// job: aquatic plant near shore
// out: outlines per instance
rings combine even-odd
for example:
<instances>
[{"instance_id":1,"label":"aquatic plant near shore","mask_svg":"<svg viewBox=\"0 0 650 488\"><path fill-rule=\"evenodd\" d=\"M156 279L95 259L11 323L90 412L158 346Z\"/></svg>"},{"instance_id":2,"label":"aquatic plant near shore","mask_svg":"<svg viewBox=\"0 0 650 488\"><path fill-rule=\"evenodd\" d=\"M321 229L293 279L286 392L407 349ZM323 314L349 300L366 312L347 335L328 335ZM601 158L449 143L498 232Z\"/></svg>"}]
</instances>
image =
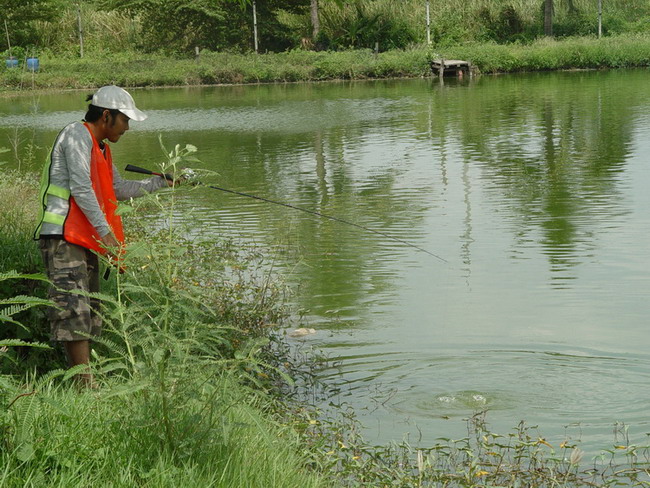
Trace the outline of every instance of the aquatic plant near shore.
<instances>
[{"instance_id":1,"label":"aquatic plant near shore","mask_svg":"<svg viewBox=\"0 0 650 488\"><path fill-rule=\"evenodd\" d=\"M552 445L533 427L521 422L512 432L502 435L490 431L485 419L487 412L479 412L467 420L468 435L461 439L440 439L434 446L416 447L406 441L382 446L370 446L362 439L352 411L343 409L338 420L324 419L314 416L315 412L304 412L304 418L300 425L302 436L311 447L315 464L343 486L456 487L479 487L516 486L555 487L650 486L650 446L630 445L625 436L616 438L613 447L605 450L588 462L584 460L585 454L578 446L579 440L568 438L557 446Z\"/></svg>"}]
</instances>

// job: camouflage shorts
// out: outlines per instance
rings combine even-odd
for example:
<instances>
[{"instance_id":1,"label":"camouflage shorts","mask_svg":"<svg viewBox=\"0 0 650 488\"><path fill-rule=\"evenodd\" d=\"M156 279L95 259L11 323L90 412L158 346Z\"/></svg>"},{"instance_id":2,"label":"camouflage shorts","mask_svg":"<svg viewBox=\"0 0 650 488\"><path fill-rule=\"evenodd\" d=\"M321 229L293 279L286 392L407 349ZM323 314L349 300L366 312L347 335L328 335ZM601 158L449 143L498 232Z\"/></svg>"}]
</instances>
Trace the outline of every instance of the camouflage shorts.
<instances>
[{"instance_id":1,"label":"camouflage shorts","mask_svg":"<svg viewBox=\"0 0 650 488\"><path fill-rule=\"evenodd\" d=\"M95 311L99 310L100 300L75 293L68 290L81 290L89 292L99 292L99 264L97 255L82 247L67 243L64 239L54 238L48 238L39 240L39 246L45 265L48 277L53 284L49 290L49 298L62 309L48 308L48 316L51 328L51 341L72 341L93 339L87 336L98 336L101 332L101 319Z\"/></svg>"}]
</instances>

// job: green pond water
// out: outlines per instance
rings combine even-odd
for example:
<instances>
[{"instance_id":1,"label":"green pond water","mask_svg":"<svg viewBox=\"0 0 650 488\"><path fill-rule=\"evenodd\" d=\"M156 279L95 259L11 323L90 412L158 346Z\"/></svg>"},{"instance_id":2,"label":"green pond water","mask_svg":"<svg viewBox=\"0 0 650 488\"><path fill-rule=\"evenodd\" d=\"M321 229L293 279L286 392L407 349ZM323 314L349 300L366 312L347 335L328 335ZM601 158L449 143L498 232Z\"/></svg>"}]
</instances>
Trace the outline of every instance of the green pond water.
<instances>
[{"instance_id":1,"label":"green pond water","mask_svg":"<svg viewBox=\"0 0 650 488\"><path fill-rule=\"evenodd\" d=\"M333 215L412 243L442 257L444 261L380 235L280 207L207 189L196 189L183 195L178 218L190 221L198 234L231 237L245 245L257 245L276 256L277 266L295 290L293 302L306 327L317 329L316 334L290 341L297 346L320 348L334 363L319 373L341 389L330 401L354 406L372 443L409 438L427 445L439 437L460 438L468 433L463 419L484 408L493 431L508 433L524 418L556 447L566 437L582 440L584 449L611 447L615 422L627 423L632 442L645 442L649 426L650 382L649 294L650 290L650 70L513 75L440 83L430 80L133 90L137 103L151 118L137 124L112 149L119 168L128 163L151 167L161 159L158 136L167 144L196 144L203 166L219 173L211 183ZM1 155L13 167L37 168L60 127L83 116L85 91L0 98L0 147L19 147L20 162L11 153Z\"/></svg>"}]
</instances>

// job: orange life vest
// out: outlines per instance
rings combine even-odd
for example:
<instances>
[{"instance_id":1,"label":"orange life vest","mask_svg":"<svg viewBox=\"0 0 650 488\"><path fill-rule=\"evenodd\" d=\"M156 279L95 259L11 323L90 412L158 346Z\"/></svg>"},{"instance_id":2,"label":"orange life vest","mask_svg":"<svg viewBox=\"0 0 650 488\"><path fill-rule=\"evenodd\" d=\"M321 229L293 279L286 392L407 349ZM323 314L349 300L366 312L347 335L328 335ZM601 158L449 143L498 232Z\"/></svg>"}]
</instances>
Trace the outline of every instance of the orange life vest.
<instances>
[{"instance_id":1,"label":"orange life vest","mask_svg":"<svg viewBox=\"0 0 650 488\"><path fill-rule=\"evenodd\" d=\"M113 186L113 167L111 154L109 146L105 144L105 152L103 152L88 125L84 124L90 133L93 143L90 164L90 177L93 189L100 207L105 216L111 230L118 242L123 246L124 242L124 235L122 223L120 216L116 214L117 200ZM100 237L95 229L71 195L69 200L70 206L68 214L64 224L64 238L67 242L78 245L105 255L106 251L101 245Z\"/></svg>"}]
</instances>

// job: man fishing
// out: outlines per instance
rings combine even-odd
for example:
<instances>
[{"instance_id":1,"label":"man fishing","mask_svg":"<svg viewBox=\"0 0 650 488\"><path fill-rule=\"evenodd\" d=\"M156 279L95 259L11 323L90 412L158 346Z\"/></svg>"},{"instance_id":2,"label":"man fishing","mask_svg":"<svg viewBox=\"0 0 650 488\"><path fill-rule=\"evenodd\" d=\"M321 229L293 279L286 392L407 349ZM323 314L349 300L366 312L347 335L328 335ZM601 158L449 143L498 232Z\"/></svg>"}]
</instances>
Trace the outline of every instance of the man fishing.
<instances>
[{"instance_id":1,"label":"man fishing","mask_svg":"<svg viewBox=\"0 0 650 488\"><path fill-rule=\"evenodd\" d=\"M99 292L99 254L118 265L124 246L124 236L121 219L116 213L117 201L140 196L175 183L158 176L138 181L130 181L121 178L112 161L110 148L107 142L116 143L129 128L129 120L144 121L148 116L137 108L131 95L122 88L112 85L102 87L85 101L91 101L83 121L69 124L58 135L44 169L41 184L42 217L35 233L50 282L49 297L60 309L49 308L48 313L51 330L51 340L62 343L70 367L89 363L91 339L100 335L102 323L98 314L99 300L69 291ZM94 387L92 374L88 372L77 376L84 386Z\"/></svg>"}]
</instances>

